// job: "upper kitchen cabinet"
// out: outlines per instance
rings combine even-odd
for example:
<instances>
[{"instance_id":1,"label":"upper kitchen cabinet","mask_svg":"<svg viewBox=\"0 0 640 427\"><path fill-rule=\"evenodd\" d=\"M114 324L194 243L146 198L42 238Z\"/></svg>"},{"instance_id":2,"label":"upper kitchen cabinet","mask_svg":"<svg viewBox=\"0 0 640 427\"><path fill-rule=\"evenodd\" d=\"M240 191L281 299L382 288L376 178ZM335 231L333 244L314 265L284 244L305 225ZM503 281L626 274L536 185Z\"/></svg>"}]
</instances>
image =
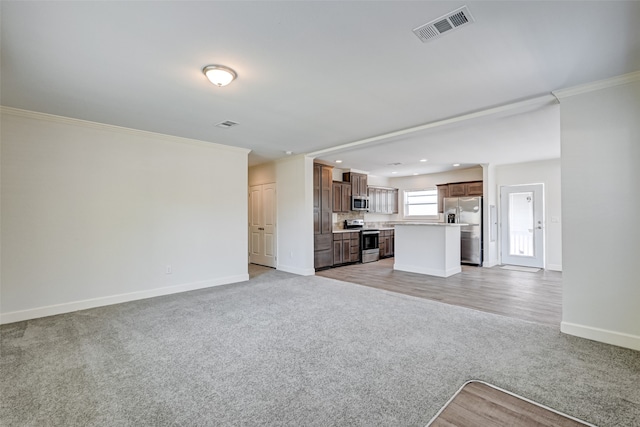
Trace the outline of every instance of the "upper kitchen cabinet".
<instances>
[{"instance_id":1,"label":"upper kitchen cabinet","mask_svg":"<svg viewBox=\"0 0 640 427\"><path fill-rule=\"evenodd\" d=\"M460 197L479 196L483 196L483 181L472 181L466 182L452 183L437 185L438 201L438 212L443 213L444 198L449 197Z\"/></svg>"},{"instance_id":2,"label":"upper kitchen cabinet","mask_svg":"<svg viewBox=\"0 0 640 427\"><path fill-rule=\"evenodd\" d=\"M466 196L466 183L455 183L453 184L449 184L449 193L448 197L459 197Z\"/></svg>"},{"instance_id":3,"label":"upper kitchen cabinet","mask_svg":"<svg viewBox=\"0 0 640 427\"><path fill-rule=\"evenodd\" d=\"M349 212L351 209L351 200L352 188L351 183L338 181L333 181L333 212Z\"/></svg>"},{"instance_id":4,"label":"upper kitchen cabinet","mask_svg":"<svg viewBox=\"0 0 640 427\"><path fill-rule=\"evenodd\" d=\"M393 188L370 186L368 188L368 195L370 203L369 213L393 214L398 213L398 189Z\"/></svg>"},{"instance_id":5,"label":"upper kitchen cabinet","mask_svg":"<svg viewBox=\"0 0 640 427\"><path fill-rule=\"evenodd\" d=\"M366 197L368 189L367 186L367 175L358 173L350 172L344 172L343 175L343 181L351 183L352 190L351 191L352 196L361 197Z\"/></svg>"},{"instance_id":6,"label":"upper kitchen cabinet","mask_svg":"<svg viewBox=\"0 0 640 427\"><path fill-rule=\"evenodd\" d=\"M467 196L483 196L483 181L474 181L476 182L471 182L467 183Z\"/></svg>"},{"instance_id":7,"label":"upper kitchen cabinet","mask_svg":"<svg viewBox=\"0 0 640 427\"><path fill-rule=\"evenodd\" d=\"M444 209L444 198L450 197L449 196L449 185L447 184L443 184L441 185L437 185L438 203L438 211L439 213L443 213Z\"/></svg>"},{"instance_id":8,"label":"upper kitchen cabinet","mask_svg":"<svg viewBox=\"0 0 640 427\"><path fill-rule=\"evenodd\" d=\"M448 197L454 197L477 196L483 196L483 181L473 181L471 182L449 183L448 186Z\"/></svg>"}]
</instances>

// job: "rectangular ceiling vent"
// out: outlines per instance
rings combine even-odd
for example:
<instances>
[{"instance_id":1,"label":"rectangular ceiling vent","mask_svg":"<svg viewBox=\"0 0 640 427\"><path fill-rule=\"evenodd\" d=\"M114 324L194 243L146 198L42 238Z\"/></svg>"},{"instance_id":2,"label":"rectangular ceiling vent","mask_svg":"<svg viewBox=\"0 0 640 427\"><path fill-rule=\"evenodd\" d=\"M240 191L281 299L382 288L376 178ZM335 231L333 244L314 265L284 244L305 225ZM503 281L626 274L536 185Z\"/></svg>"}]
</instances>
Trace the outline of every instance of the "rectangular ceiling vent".
<instances>
[{"instance_id":1,"label":"rectangular ceiling vent","mask_svg":"<svg viewBox=\"0 0 640 427\"><path fill-rule=\"evenodd\" d=\"M414 34L424 43L425 43L441 36L445 33L459 28L475 22L466 5L443 16L414 29L413 30Z\"/></svg>"},{"instance_id":2,"label":"rectangular ceiling vent","mask_svg":"<svg viewBox=\"0 0 640 427\"><path fill-rule=\"evenodd\" d=\"M230 121L226 120L228 121L224 121L217 124L214 126L221 128L229 128L235 126L239 125L238 124L237 122Z\"/></svg>"}]
</instances>

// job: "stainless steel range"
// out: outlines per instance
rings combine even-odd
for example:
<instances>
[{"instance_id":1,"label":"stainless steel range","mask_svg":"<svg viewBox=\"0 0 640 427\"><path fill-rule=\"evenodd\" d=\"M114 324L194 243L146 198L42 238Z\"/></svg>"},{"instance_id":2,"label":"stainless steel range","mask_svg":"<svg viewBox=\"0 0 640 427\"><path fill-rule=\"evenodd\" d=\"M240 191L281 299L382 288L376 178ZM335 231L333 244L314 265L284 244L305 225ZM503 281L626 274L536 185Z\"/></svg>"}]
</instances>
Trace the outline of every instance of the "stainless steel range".
<instances>
[{"instance_id":1,"label":"stainless steel range","mask_svg":"<svg viewBox=\"0 0 640 427\"><path fill-rule=\"evenodd\" d=\"M345 229L360 229L361 262L364 263L378 261L380 253L379 246L379 230L375 229L364 229L364 220L360 219L354 219L352 220L345 220L344 225Z\"/></svg>"},{"instance_id":2,"label":"stainless steel range","mask_svg":"<svg viewBox=\"0 0 640 427\"><path fill-rule=\"evenodd\" d=\"M361 262L364 263L378 261L380 252L379 245L379 236L380 232L376 229L362 229L361 232Z\"/></svg>"}]
</instances>

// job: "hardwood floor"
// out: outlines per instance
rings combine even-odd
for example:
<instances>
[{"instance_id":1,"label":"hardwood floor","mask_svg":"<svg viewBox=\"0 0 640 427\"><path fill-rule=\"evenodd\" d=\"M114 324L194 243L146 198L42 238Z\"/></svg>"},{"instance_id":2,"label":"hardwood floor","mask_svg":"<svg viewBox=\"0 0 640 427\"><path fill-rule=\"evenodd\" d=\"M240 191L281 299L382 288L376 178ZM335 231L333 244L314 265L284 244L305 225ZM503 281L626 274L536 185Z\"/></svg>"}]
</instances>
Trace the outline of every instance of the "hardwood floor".
<instances>
[{"instance_id":1,"label":"hardwood floor","mask_svg":"<svg viewBox=\"0 0 640 427\"><path fill-rule=\"evenodd\" d=\"M462 273L445 278L393 270L394 258L387 258L373 263L357 264L316 272L316 275L419 297L520 319L559 327L561 320L562 296L562 272L540 270L536 273L506 270L499 267L485 268L462 265Z\"/></svg>"},{"instance_id":2,"label":"hardwood floor","mask_svg":"<svg viewBox=\"0 0 640 427\"><path fill-rule=\"evenodd\" d=\"M444 409L427 427L476 426L485 426L490 425L497 426L564 427L587 427L587 424L521 398L480 382L469 382L460 391Z\"/></svg>"}]
</instances>

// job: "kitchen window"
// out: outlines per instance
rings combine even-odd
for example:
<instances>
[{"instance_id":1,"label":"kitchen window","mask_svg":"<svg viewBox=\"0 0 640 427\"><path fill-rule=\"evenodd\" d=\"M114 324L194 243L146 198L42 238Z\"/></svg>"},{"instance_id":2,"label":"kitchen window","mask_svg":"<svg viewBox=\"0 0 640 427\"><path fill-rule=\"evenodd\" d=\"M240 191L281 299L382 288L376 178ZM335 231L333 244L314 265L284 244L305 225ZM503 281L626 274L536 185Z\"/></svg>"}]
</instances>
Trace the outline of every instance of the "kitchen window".
<instances>
[{"instance_id":1,"label":"kitchen window","mask_svg":"<svg viewBox=\"0 0 640 427\"><path fill-rule=\"evenodd\" d=\"M436 188L429 188L431 189L409 190L404 190L404 218L438 219L438 197Z\"/></svg>"}]
</instances>

